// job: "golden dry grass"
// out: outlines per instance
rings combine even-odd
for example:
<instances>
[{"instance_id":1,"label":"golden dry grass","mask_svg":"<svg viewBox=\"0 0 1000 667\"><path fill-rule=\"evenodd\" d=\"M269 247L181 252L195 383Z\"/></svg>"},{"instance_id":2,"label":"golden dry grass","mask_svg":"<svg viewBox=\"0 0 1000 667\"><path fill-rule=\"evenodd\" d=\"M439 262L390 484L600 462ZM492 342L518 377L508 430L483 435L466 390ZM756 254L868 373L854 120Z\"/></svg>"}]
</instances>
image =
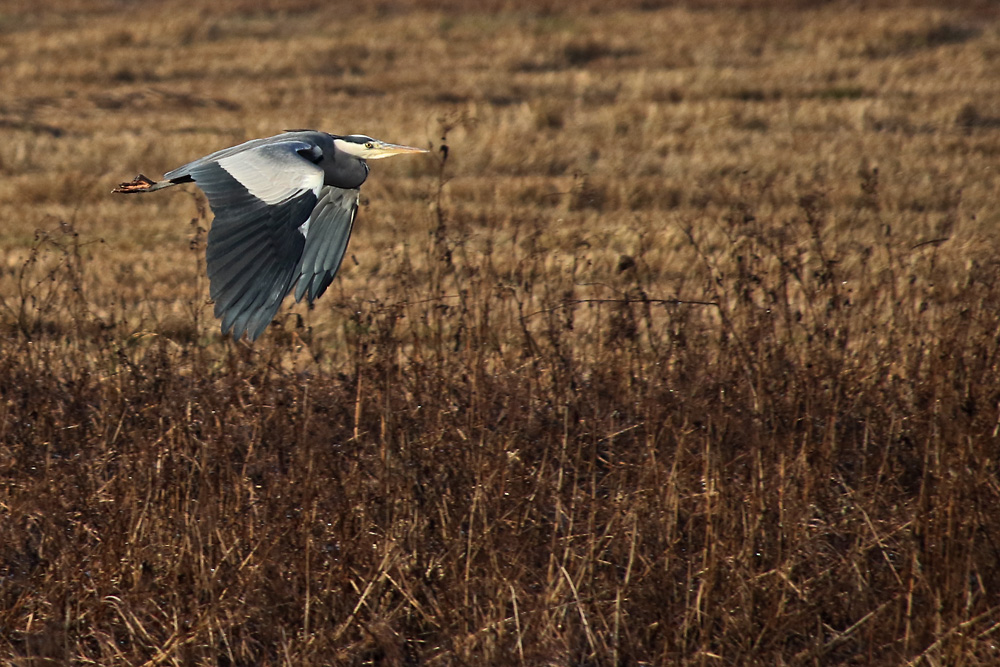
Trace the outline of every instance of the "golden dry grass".
<instances>
[{"instance_id":1,"label":"golden dry grass","mask_svg":"<svg viewBox=\"0 0 1000 667\"><path fill-rule=\"evenodd\" d=\"M988 665L1000 662L1000 482L998 478L1000 289L1000 16L991 3L832 5L794 1L661 3L385 2L358 7L322 2L133 3L61 0L43 10L21 0L0 7L0 557L0 652L10 664ZM109 189L141 171L153 177L212 150L288 128L315 128L434 148L434 158L376 162L343 272L315 309L290 304L254 347L219 337L203 275L205 201L195 190L116 198Z\"/></svg>"}]
</instances>

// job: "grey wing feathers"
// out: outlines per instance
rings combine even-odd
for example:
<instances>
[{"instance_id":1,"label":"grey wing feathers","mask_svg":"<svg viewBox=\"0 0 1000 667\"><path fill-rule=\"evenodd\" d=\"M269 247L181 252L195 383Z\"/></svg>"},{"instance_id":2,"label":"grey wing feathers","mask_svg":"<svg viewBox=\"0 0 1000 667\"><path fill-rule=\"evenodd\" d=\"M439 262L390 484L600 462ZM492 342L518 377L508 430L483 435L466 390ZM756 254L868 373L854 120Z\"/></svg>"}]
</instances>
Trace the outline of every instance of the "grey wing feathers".
<instances>
[{"instance_id":1,"label":"grey wing feathers","mask_svg":"<svg viewBox=\"0 0 1000 667\"><path fill-rule=\"evenodd\" d=\"M317 153L318 149L315 141L311 141L312 137L321 133L307 131L288 133L271 137L251 140L235 146L222 149L177 168L164 175L164 180L173 180L188 175L191 170L212 163L240 154L258 150L266 146L282 146L287 148L290 155L294 152L301 151L311 156L318 157Z\"/></svg>"},{"instance_id":2,"label":"grey wing feathers","mask_svg":"<svg viewBox=\"0 0 1000 667\"><path fill-rule=\"evenodd\" d=\"M304 296L311 302L323 294L332 281L340 266L348 244L358 208L359 190L324 186L321 191L319 200L306 226L306 242L294 298L300 302Z\"/></svg>"},{"instance_id":3,"label":"grey wing feathers","mask_svg":"<svg viewBox=\"0 0 1000 667\"><path fill-rule=\"evenodd\" d=\"M323 172L298 151L312 148L304 142L288 141L276 142L255 145L238 152L221 152L214 161L204 158L167 174L167 178L191 177L207 196L215 217L209 233L206 254L211 296L215 301L215 315L222 320L222 331L238 338L245 334L253 341L266 329L298 277L305 240L299 228L308 220L317 202L317 194L322 184ZM279 173L278 178L268 177L271 173Z\"/></svg>"}]
</instances>

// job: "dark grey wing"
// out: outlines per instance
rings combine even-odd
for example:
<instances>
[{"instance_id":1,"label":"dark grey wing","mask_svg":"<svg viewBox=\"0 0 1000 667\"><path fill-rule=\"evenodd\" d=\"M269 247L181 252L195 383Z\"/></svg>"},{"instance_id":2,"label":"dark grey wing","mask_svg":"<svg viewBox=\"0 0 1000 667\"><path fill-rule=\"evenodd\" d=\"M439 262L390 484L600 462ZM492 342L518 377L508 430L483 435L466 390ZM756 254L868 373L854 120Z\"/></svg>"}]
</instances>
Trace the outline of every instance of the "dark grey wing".
<instances>
[{"instance_id":1,"label":"dark grey wing","mask_svg":"<svg viewBox=\"0 0 1000 667\"><path fill-rule=\"evenodd\" d=\"M268 326L299 275L298 269L306 242L302 228L316 206L324 172L303 155L313 156L311 144L298 141L281 141L253 147L212 162L197 161L172 173L190 176L207 196L215 217L209 232L206 254L211 296L215 303L215 315L222 320L222 331L238 338L245 334L254 341Z\"/></svg>"},{"instance_id":2,"label":"dark grey wing","mask_svg":"<svg viewBox=\"0 0 1000 667\"><path fill-rule=\"evenodd\" d=\"M310 303L323 294L331 283L340 266L346 250L358 209L359 190L324 186L321 191L319 200L308 222L303 228L305 245L295 297L298 302L306 295Z\"/></svg>"}]
</instances>

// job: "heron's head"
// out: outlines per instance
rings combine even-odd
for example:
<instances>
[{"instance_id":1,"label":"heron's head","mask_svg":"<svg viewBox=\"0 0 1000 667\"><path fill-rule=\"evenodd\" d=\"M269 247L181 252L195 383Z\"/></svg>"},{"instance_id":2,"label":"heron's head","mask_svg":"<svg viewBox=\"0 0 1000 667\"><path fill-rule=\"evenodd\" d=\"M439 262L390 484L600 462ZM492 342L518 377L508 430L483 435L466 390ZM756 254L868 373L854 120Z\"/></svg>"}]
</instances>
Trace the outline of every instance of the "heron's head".
<instances>
[{"instance_id":1,"label":"heron's head","mask_svg":"<svg viewBox=\"0 0 1000 667\"><path fill-rule=\"evenodd\" d=\"M361 159L368 160L380 159L396 155L412 153L425 153L430 151L425 149L393 144L382 141L363 135L347 135L334 137L334 145L338 150Z\"/></svg>"}]
</instances>

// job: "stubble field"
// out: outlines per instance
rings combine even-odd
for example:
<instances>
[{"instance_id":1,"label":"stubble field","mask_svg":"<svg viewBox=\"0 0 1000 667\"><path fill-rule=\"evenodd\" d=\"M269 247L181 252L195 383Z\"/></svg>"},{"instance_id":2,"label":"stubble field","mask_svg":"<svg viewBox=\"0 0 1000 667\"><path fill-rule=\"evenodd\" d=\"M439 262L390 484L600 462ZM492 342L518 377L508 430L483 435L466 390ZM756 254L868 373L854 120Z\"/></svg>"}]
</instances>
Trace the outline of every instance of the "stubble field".
<instances>
[{"instance_id":1,"label":"stubble field","mask_svg":"<svg viewBox=\"0 0 1000 667\"><path fill-rule=\"evenodd\" d=\"M987 2L920 4L569 2L382 2L360 7L315 1L180 3L61 0L45 6L13 0L0 8L0 658L16 665L990 665L1000 663L1000 14ZM358 134L434 149L430 156L375 162L341 275L314 308L289 304L254 345L220 337L204 275L206 201L191 185L147 196L113 197L110 188L140 172L152 177L216 149L297 127Z\"/></svg>"}]
</instances>

